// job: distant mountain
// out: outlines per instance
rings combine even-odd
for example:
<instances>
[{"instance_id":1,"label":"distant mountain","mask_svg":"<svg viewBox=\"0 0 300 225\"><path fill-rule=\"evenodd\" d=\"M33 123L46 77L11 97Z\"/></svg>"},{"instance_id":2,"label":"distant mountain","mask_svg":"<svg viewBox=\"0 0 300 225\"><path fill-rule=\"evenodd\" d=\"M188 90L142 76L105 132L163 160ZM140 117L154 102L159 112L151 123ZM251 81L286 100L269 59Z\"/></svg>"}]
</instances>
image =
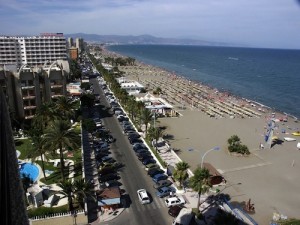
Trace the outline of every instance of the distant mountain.
<instances>
[{"instance_id":1,"label":"distant mountain","mask_svg":"<svg viewBox=\"0 0 300 225\"><path fill-rule=\"evenodd\" d=\"M72 34L64 34L65 37L80 38L82 38L87 42L103 43L108 44L155 44L160 45L158 44L180 45L197 45L220 46L229 46L229 44L223 43L212 42L199 40L190 39L182 38L184 39L176 38L164 38L148 35L130 36L132 35L127 36L117 35L105 35L91 34L79 33L76 33Z\"/></svg>"}]
</instances>

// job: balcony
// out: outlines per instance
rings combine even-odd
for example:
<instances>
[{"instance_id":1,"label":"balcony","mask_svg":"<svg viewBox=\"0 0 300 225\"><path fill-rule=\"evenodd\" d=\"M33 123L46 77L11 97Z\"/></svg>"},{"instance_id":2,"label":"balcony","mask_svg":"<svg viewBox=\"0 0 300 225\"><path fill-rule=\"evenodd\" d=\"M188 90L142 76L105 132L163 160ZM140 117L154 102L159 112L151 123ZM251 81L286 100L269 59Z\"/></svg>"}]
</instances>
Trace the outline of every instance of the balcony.
<instances>
[{"instance_id":1,"label":"balcony","mask_svg":"<svg viewBox=\"0 0 300 225\"><path fill-rule=\"evenodd\" d=\"M31 119L35 116L33 115L27 115L29 116L25 116L26 121L27 119Z\"/></svg>"},{"instance_id":2,"label":"balcony","mask_svg":"<svg viewBox=\"0 0 300 225\"><path fill-rule=\"evenodd\" d=\"M36 107L38 106L31 105L29 106L24 106L24 110L29 110L38 108Z\"/></svg>"},{"instance_id":3,"label":"balcony","mask_svg":"<svg viewBox=\"0 0 300 225\"><path fill-rule=\"evenodd\" d=\"M59 93L54 93L56 94L52 94L51 98L54 98L63 97L63 95Z\"/></svg>"},{"instance_id":4,"label":"balcony","mask_svg":"<svg viewBox=\"0 0 300 225\"><path fill-rule=\"evenodd\" d=\"M36 87L33 85L29 85L27 86L21 85L21 89L24 90L33 89Z\"/></svg>"},{"instance_id":5,"label":"balcony","mask_svg":"<svg viewBox=\"0 0 300 225\"><path fill-rule=\"evenodd\" d=\"M27 96L23 96L23 100L29 100L34 99L37 97L34 95L25 95Z\"/></svg>"},{"instance_id":6,"label":"balcony","mask_svg":"<svg viewBox=\"0 0 300 225\"><path fill-rule=\"evenodd\" d=\"M55 84L51 85L51 89L63 88L62 87L64 86L61 84L56 84L54 85Z\"/></svg>"}]
</instances>

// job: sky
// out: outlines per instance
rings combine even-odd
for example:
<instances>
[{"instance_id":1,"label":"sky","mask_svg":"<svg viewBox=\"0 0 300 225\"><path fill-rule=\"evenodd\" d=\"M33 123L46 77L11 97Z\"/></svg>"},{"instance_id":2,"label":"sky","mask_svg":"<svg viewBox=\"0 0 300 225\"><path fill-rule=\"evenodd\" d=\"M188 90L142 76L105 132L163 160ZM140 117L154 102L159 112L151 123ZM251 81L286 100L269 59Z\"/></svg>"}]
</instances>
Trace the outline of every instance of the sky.
<instances>
[{"instance_id":1,"label":"sky","mask_svg":"<svg viewBox=\"0 0 300 225\"><path fill-rule=\"evenodd\" d=\"M107 35L138 35L149 34L157 37L174 38L189 38L206 41L227 43L239 46L300 49L300 0L0 0L0 35L38 35L45 32L54 33L60 32L65 34L80 33Z\"/></svg>"}]
</instances>

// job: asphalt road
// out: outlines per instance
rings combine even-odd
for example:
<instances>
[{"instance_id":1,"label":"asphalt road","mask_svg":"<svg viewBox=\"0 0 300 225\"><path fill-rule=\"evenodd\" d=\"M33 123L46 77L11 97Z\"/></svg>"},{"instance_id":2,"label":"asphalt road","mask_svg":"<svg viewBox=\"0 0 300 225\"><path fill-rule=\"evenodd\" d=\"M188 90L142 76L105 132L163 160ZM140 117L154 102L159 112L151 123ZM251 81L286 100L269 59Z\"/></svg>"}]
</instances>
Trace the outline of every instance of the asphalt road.
<instances>
[{"instance_id":1,"label":"asphalt road","mask_svg":"<svg viewBox=\"0 0 300 225\"><path fill-rule=\"evenodd\" d=\"M121 179L120 181L122 184L121 188L125 190L125 194L123 195L122 200L126 208L122 214L112 221L107 222L106 224L124 224L141 225L139 224L148 225L160 225L171 224L172 219L167 212L168 208L164 204L163 199L156 197L152 179L146 173L142 164L135 155L131 145L128 140L126 135L123 134L122 129L116 117L109 112L109 105L98 83L97 79L92 79L90 84L93 84L94 91L96 94L100 94L100 101L101 103L98 107L99 112L106 128L109 129L112 135L116 140L110 147L113 157L116 161L125 165L120 172ZM151 197L151 203L146 205L141 204L137 196L137 190L143 188L147 190Z\"/></svg>"}]
</instances>

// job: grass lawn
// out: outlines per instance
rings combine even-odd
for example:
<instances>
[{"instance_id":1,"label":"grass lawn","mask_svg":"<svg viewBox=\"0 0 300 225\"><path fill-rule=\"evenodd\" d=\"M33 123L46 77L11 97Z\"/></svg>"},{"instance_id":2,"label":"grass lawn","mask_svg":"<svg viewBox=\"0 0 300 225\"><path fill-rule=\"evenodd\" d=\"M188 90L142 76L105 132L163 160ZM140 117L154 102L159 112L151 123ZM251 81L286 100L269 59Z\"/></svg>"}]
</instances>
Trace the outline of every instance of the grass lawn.
<instances>
[{"instance_id":1,"label":"grass lawn","mask_svg":"<svg viewBox=\"0 0 300 225\"><path fill-rule=\"evenodd\" d=\"M30 139L17 139L16 138L15 143L16 150L20 151L21 155L20 155L19 159L26 159L26 157L29 152L28 150L32 148L32 143Z\"/></svg>"}]
</instances>

